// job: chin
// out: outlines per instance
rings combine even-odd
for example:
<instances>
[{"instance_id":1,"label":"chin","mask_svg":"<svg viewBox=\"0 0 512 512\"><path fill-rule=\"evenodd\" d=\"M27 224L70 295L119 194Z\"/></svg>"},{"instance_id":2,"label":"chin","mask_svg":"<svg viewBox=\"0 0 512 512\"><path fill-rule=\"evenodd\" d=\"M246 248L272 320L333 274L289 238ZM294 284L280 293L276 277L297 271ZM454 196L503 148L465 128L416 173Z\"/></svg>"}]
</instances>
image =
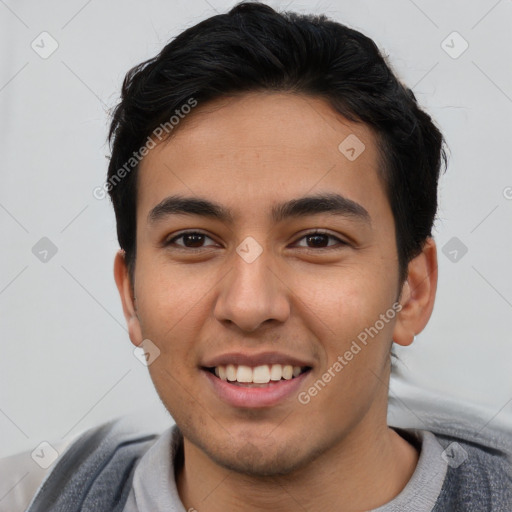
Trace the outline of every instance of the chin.
<instances>
[{"instance_id":1,"label":"chin","mask_svg":"<svg viewBox=\"0 0 512 512\"><path fill-rule=\"evenodd\" d=\"M304 466L307 462L300 457L295 450L290 449L285 452L281 450L277 453L269 453L268 449L262 452L256 445L248 444L239 450L230 454L224 454L214 453L208 454L217 465L234 472L252 477L272 477L289 475Z\"/></svg>"},{"instance_id":2,"label":"chin","mask_svg":"<svg viewBox=\"0 0 512 512\"><path fill-rule=\"evenodd\" d=\"M283 476L291 474L305 468L330 448L330 440L325 437L315 440L315 436L310 431L304 432L286 429L282 425L263 428L258 429L255 425L249 426L232 427L229 433L225 428L217 429L213 425L209 427L203 423L200 428L194 423L188 422L184 424L177 421L180 426L183 436L219 467L252 477L260 477Z\"/></svg>"},{"instance_id":3,"label":"chin","mask_svg":"<svg viewBox=\"0 0 512 512\"><path fill-rule=\"evenodd\" d=\"M287 442L273 440L269 437L253 442L239 439L235 442L232 441L223 446L218 444L212 445L198 444L199 448L217 465L231 471L253 477L272 477L289 475L304 468L309 464L325 450L320 448L316 450L306 440L298 442L291 441ZM303 447L309 447L307 452L302 451Z\"/></svg>"}]
</instances>

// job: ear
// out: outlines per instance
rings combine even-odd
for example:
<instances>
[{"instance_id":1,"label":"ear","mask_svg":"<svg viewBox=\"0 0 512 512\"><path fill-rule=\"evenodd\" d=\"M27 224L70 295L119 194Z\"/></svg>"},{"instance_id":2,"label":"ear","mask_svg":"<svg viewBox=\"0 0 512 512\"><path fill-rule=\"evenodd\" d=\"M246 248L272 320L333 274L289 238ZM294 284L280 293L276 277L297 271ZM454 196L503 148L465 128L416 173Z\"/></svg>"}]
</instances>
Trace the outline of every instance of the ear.
<instances>
[{"instance_id":1,"label":"ear","mask_svg":"<svg viewBox=\"0 0 512 512\"><path fill-rule=\"evenodd\" d=\"M437 287L438 272L437 249L433 238L429 237L425 242L421 253L408 264L408 276L403 285L399 301L402 307L398 314L393 333L393 341L399 345L406 346L412 343L415 335L422 331L430 319L434 304Z\"/></svg>"},{"instance_id":2,"label":"ear","mask_svg":"<svg viewBox=\"0 0 512 512\"><path fill-rule=\"evenodd\" d=\"M123 250L119 250L115 256L114 265L114 276L115 280L121 300L124 314L127 323L129 335L132 343L137 346L143 341L142 331L138 317L133 294L133 289L125 259L125 254Z\"/></svg>"}]
</instances>

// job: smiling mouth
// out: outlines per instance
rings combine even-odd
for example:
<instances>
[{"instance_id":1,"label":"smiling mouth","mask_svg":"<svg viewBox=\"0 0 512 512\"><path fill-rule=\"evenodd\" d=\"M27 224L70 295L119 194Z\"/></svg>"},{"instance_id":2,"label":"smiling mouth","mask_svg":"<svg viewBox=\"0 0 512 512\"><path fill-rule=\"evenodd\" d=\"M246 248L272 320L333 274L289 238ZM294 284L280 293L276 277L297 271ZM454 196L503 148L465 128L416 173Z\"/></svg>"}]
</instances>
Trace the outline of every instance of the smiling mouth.
<instances>
[{"instance_id":1,"label":"smiling mouth","mask_svg":"<svg viewBox=\"0 0 512 512\"><path fill-rule=\"evenodd\" d=\"M277 384L281 381L291 380L311 370L310 366L298 366L275 364L267 364L254 367L243 365L228 364L214 367L203 367L202 369L211 373L221 380L226 381L232 385L244 387L267 387Z\"/></svg>"}]
</instances>

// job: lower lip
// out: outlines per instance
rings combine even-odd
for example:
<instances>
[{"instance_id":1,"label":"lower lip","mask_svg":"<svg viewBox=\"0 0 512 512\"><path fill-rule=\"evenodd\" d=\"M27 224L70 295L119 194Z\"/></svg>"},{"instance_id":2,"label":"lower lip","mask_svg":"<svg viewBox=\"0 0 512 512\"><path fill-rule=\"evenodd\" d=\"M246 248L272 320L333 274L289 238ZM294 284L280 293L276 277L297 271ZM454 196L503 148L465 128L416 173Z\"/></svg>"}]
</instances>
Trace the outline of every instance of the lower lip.
<instances>
[{"instance_id":1,"label":"lower lip","mask_svg":"<svg viewBox=\"0 0 512 512\"><path fill-rule=\"evenodd\" d=\"M312 370L309 370L296 377L289 380L271 381L267 387L250 387L235 385L227 381L222 380L207 370L201 370L208 379L217 395L224 401L235 407L252 408L270 407L278 404L293 395L297 395L298 391L304 380Z\"/></svg>"}]
</instances>

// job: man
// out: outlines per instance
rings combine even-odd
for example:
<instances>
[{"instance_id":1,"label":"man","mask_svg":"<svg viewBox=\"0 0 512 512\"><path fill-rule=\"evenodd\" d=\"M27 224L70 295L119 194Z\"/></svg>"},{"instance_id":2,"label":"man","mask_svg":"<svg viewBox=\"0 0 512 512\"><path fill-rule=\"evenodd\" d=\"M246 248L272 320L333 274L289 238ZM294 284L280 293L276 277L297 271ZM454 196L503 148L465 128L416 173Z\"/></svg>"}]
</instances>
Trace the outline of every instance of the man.
<instances>
[{"instance_id":1,"label":"man","mask_svg":"<svg viewBox=\"0 0 512 512\"><path fill-rule=\"evenodd\" d=\"M120 248L113 267L132 343L144 348L155 389L177 425L159 435L142 435L115 422L90 430L73 443L38 490L28 510L205 511L305 510L310 511L512 511L512 481L507 439L477 440L478 435L454 420L432 429L393 428L387 424L388 391L393 343L407 347L425 327L432 313L437 283L437 259L432 227L437 208L437 183L444 156L442 134L416 103L413 93L397 80L372 40L327 18L278 13L266 5L242 3L183 32L154 58L131 70L124 81L121 101L114 112L110 135L113 145L106 187L114 204Z\"/></svg>"}]
</instances>

